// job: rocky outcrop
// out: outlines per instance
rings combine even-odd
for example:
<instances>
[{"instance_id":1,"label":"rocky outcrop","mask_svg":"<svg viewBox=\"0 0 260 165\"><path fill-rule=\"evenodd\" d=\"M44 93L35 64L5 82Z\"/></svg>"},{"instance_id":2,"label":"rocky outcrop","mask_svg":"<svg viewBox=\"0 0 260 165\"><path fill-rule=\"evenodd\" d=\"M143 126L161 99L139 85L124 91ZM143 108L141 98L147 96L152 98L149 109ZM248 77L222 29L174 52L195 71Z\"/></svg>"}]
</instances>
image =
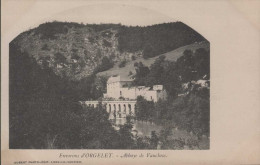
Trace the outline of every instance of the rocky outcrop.
<instances>
[{"instance_id":1,"label":"rocky outcrop","mask_svg":"<svg viewBox=\"0 0 260 165\"><path fill-rule=\"evenodd\" d=\"M184 46L199 41L205 40L204 38L184 24L179 22L175 23L164 24L145 27L129 27L118 24L86 25L74 23L54 22L50 23L45 23L34 29L29 30L21 34L12 41L12 43L19 47L20 51L28 54L36 60L36 61L42 68L47 67L52 69L55 74L72 80L79 80L88 76L96 72L107 70L108 68L102 68L104 61L113 64L108 66L118 65L121 61L130 61L134 58L143 58L143 52L153 45L159 45L159 49L155 48L161 52L167 51L166 49L172 49L178 46ZM173 31L171 39L175 42L168 42L169 39L162 41L165 37L163 34L169 32ZM174 38L175 33L179 35L182 34L181 38L177 40ZM174 43L173 45L165 46L164 42L170 43ZM163 31L162 35L152 35L162 31ZM137 45L135 41L139 41ZM103 60L106 56L107 60Z\"/></svg>"}]
</instances>

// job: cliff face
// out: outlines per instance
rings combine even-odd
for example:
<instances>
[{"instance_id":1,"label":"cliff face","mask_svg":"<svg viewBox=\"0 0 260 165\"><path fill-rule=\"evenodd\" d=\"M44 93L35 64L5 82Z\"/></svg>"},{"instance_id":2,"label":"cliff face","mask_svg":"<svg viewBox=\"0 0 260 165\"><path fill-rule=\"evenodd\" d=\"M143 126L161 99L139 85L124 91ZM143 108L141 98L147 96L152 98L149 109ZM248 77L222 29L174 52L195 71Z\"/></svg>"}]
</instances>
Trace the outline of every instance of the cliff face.
<instances>
[{"instance_id":1,"label":"cliff face","mask_svg":"<svg viewBox=\"0 0 260 165\"><path fill-rule=\"evenodd\" d=\"M45 23L34 29L29 30L21 34L12 41L20 50L21 52L25 52L35 59L38 65L39 65L43 68L51 68L56 75L73 80L80 80L94 73L104 71L123 61L130 61L134 58L153 57L186 45L196 42L204 41L205 39L196 32L184 24L179 22L173 23L156 25L147 27L129 27L118 24L84 25L82 24L73 23L51 22L53 23Z\"/></svg>"}]
</instances>

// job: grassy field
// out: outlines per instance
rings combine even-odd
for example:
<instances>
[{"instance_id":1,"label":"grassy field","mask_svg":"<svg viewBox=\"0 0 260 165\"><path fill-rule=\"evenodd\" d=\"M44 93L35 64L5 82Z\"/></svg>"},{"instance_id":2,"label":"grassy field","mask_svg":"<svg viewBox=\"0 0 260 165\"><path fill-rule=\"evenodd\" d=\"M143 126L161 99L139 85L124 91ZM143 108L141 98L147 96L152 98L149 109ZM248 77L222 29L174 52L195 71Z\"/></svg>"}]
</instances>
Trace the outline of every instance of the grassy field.
<instances>
[{"instance_id":1,"label":"grassy field","mask_svg":"<svg viewBox=\"0 0 260 165\"><path fill-rule=\"evenodd\" d=\"M204 48L207 50L209 50L210 44L207 42L199 42L201 43L196 43L189 45L184 46L174 50L149 59L137 58L136 60L132 61L126 63L125 67L119 68L117 63L116 65L112 68L106 71L98 73L98 75L103 76L110 76L114 75L127 76L130 71L132 71L132 73L135 73L135 69L134 64L136 62L142 62L144 65L149 66L154 63L155 59L156 59L160 56L164 55L165 56L167 60L174 61L175 61L180 57L182 56L184 51L187 49L189 49L193 51L199 48Z\"/></svg>"}]
</instances>

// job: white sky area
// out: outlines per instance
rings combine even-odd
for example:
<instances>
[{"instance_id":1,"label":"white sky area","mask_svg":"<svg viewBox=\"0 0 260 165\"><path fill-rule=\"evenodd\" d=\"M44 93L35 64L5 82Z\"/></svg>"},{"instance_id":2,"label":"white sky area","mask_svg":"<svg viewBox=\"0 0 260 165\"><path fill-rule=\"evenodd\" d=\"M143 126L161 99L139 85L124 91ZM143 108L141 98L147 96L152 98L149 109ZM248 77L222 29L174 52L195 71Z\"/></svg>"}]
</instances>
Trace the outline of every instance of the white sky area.
<instances>
[{"instance_id":1,"label":"white sky area","mask_svg":"<svg viewBox=\"0 0 260 165\"><path fill-rule=\"evenodd\" d=\"M166 22L174 22L175 20L170 17L164 15L155 11L146 8L134 6L114 4L101 4L97 5L92 5L80 7L74 9L68 10L53 16L52 20L70 21L74 22L93 23L120 23L126 25L140 25L142 26L149 25Z\"/></svg>"},{"instance_id":2,"label":"white sky area","mask_svg":"<svg viewBox=\"0 0 260 165\"><path fill-rule=\"evenodd\" d=\"M217 29L217 28L209 30L209 26L217 27L219 25L218 21L222 21L224 25L231 23L229 18L233 17L235 13L227 12L230 11L234 11L242 13L234 3L233 1L206 1L200 0L197 2L188 0L182 1L178 0L172 1L156 1L152 0L148 2L145 0L141 1L117 0L98 1L86 0L20 0L22 1L14 0L4 0L2 3L2 8L1 12L3 16L1 32L2 36L8 36L9 39L14 38L22 32L36 27L45 22L50 22L55 20L62 21L84 23L97 23L95 24L104 23L120 23L124 25L143 26L169 22L181 21L189 26L209 40L218 31L213 31ZM243 16L239 18L250 20L248 16ZM237 20L232 19L232 22ZM253 26L257 27L255 23Z\"/></svg>"},{"instance_id":3,"label":"white sky area","mask_svg":"<svg viewBox=\"0 0 260 165\"><path fill-rule=\"evenodd\" d=\"M120 23L124 25L138 26L144 26L162 23L173 22L178 21L155 10L140 6L137 6L130 4L106 3L92 4L89 2L84 5L79 6L74 3L66 2L66 5L57 3L50 5L48 1L44 2L45 1L25 1L20 8L16 0L13 7L15 9L11 12L10 10L10 18L6 17L5 25L10 28L4 28L8 30L13 28L13 32L16 31L16 35L12 37L14 38L22 32L36 27L43 23L55 21L84 23L85 24L116 23L114 24ZM67 6L63 8L61 6ZM15 17L12 16L15 15Z\"/></svg>"}]
</instances>

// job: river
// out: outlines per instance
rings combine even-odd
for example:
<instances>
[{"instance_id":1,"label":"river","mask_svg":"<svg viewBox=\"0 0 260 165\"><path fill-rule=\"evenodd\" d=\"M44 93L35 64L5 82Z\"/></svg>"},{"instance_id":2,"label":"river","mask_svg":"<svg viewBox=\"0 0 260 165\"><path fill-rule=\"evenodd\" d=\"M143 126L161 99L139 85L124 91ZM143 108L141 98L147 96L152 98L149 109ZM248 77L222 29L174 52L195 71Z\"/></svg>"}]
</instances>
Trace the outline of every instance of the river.
<instances>
[{"instance_id":1,"label":"river","mask_svg":"<svg viewBox=\"0 0 260 165\"><path fill-rule=\"evenodd\" d=\"M138 136L142 136L142 137L146 136L150 136L152 131L156 131L158 135L162 129L163 131L164 127L161 125L160 125L150 122L135 120L131 120L133 124L133 129L131 129L135 132L137 132ZM191 134L186 131L177 129L178 128L173 128L172 131L172 138L190 138L195 136ZM122 125L126 122L126 118L119 118L115 119L110 120L116 125L116 129L119 129L118 125Z\"/></svg>"},{"instance_id":2,"label":"river","mask_svg":"<svg viewBox=\"0 0 260 165\"><path fill-rule=\"evenodd\" d=\"M140 121L136 120L132 120L133 124L133 128L132 130L138 134L138 135L143 137L146 136L150 136L152 131L156 131L158 134L163 128L163 126L158 125L151 122ZM122 125L126 122L126 118L119 118L115 119L112 119L113 124L115 124L117 129L119 128L118 125Z\"/></svg>"},{"instance_id":3,"label":"river","mask_svg":"<svg viewBox=\"0 0 260 165\"><path fill-rule=\"evenodd\" d=\"M164 129L164 127L151 122L140 121L136 120L131 120L133 124L132 134L136 134L141 137L148 136L150 137L152 131L156 131L157 135L159 135L160 131ZM170 139L186 139L184 140L191 139L197 139L197 136L187 132L188 131L177 129L178 128L173 128L171 132ZM115 129L119 130L119 125L123 125L126 121L126 118L118 118L114 119L110 119L110 120L113 124ZM207 137L203 137L200 141L199 139L199 144L201 149L208 149L209 147L209 140Z\"/></svg>"}]
</instances>

